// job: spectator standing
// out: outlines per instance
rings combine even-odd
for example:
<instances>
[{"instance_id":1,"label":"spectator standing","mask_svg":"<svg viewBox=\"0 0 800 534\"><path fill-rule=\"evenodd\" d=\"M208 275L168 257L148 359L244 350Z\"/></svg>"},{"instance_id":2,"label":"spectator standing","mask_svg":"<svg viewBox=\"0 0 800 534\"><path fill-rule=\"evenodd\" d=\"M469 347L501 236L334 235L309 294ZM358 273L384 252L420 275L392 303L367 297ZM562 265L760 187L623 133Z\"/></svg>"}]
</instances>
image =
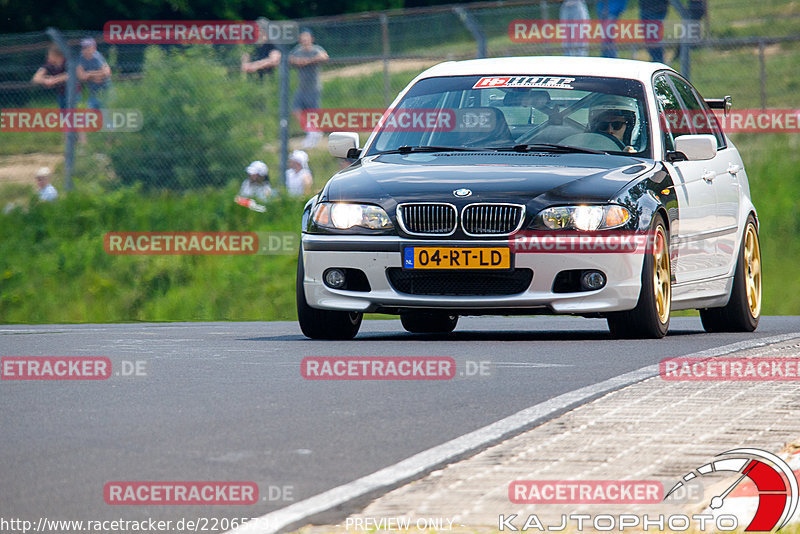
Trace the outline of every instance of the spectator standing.
<instances>
[{"instance_id":1,"label":"spectator standing","mask_svg":"<svg viewBox=\"0 0 800 534\"><path fill-rule=\"evenodd\" d=\"M275 46L269 42L268 33L268 27L269 21L263 17L256 20L259 27L259 37L257 41L257 46L252 57L248 54L243 54L241 61L241 70L248 73L257 72L259 80L263 80L265 74L273 74L274 68L280 64L281 56L280 50Z\"/></svg>"},{"instance_id":2,"label":"spectator standing","mask_svg":"<svg viewBox=\"0 0 800 534\"><path fill-rule=\"evenodd\" d=\"M92 109L101 109L106 92L110 87L111 70L106 61L97 49L96 41L92 37L88 37L81 40L81 53L77 69L77 76L80 81L86 83L89 89L89 97L87 103L88 107Z\"/></svg>"},{"instance_id":3,"label":"spectator standing","mask_svg":"<svg viewBox=\"0 0 800 534\"><path fill-rule=\"evenodd\" d=\"M41 167L36 174L37 187L39 200L45 202L51 202L56 200L58 195L57 191L54 186L50 183L52 174L49 167Z\"/></svg>"},{"instance_id":4,"label":"spectator standing","mask_svg":"<svg viewBox=\"0 0 800 534\"><path fill-rule=\"evenodd\" d=\"M689 19L695 21L699 21L706 15L707 11L707 0L689 0Z\"/></svg>"},{"instance_id":5,"label":"spectator standing","mask_svg":"<svg viewBox=\"0 0 800 534\"><path fill-rule=\"evenodd\" d=\"M598 18L603 22L605 26L612 22L616 22L627 7L627 0L598 0L597 7ZM617 49L612 39L603 41L602 53L602 57L617 58Z\"/></svg>"},{"instance_id":6,"label":"spectator standing","mask_svg":"<svg viewBox=\"0 0 800 534\"><path fill-rule=\"evenodd\" d=\"M663 23L666 17L668 8L668 0L639 0L640 20L658 21L663 29ZM664 59L663 54L663 46L648 46L648 51L652 61L663 63Z\"/></svg>"},{"instance_id":7,"label":"spectator standing","mask_svg":"<svg viewBox=\"0 0 800 534\"><path fill-rule=\"evenodd\" d=\"M563 0L559 12L560 21L582 21L589 20L589 15L585 0ZM563 43L564 56L588 56L588 43L578 41L568 41Z\"/></svg>"},{"instance_id":8,"label":"spectator standing","mask_svg":"<svg viewBox=\"0 0 800 534\"><path fill-rule=\"evenodd\" d=\"M321 81L319 75L319 64L328 60L329 56L323 48L315 44L312 32L308 29L302 29L298 37L299 44L291 51L288 62L298 70L298 86L293 99L292 111L298 121L302 124L303 111L311 109L319 109L321 98ZM321 132L308 132L301 148L312 148L321 140L322 136Z\"/></svg>"},{"instance_id":9,"label":"spectator standing","mask_svg":"<svg viewBox=\"0 0 800 534\"><path fill-rule=\"evenodd\" d=\"M309 157L307 153L301 150L294 150L289 157L289 168L286 172L286 184L288 192L294 196L305 196L310 193L313 182L313 177L309 168L308 163Z\"/></svg>"},{"instance_id":10,"label":"spectator standing","mask_svg":"<svg viewBox=\"0 0 800 534\"><path fill-rule=\"evenodd\" d=\"M37 70L32 79L32 83L39 85L51 90L55 93L60 110L66 109L67 105L66 92L66 83L68 78L68 74L66 68L66 58L57 45L53 44L48 49L45 64Z\"/></svg>"},{"instance_id":11,"label":"spectator standing","mask_svg":"<svg viewBox=\"0 0 800 534\"><path fill-rule=\"evenodd\" d=\"M694 23L696 26L697 38L701 35L700 21L707 15L707 4L706 0L689 0L688 11L687 15L689 23Z\"/></svg>"}]
</instances>

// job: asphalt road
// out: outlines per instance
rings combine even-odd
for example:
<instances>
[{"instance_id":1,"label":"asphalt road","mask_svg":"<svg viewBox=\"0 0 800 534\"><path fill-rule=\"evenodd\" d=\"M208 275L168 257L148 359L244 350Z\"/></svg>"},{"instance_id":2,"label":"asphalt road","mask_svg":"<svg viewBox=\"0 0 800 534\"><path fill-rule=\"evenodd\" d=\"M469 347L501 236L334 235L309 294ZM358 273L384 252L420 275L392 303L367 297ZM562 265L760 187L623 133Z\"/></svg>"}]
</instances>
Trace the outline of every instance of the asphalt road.
<instances>
[{"instance_id":1,"label":"asphalt road","mask_svg":"<svg viewBox=\"0 0 800 534\"><path fill-rule=\"evenodd\" d=\"M295 323L215 323L0 326L0 356L105 356L111 358L113 374L107 381L1 381L0 392L0 518L102 520L155 518L165 520L206 517L257 517L348 482L553 397L656 363L664 357L685 355L741 341L800 331L800 317L765 317L754 334L704 334L698 318L673 318L670 335L662 340L611 340L603 321L564 317L463 318L456 332L446 338L406 334L398 321L365 321L357 340L345 342L308 341ZM305 381L300 374L300 359L309 356L453 356L459 375L448 381ZM246 506L112 506L105 503L102 489L108 481L254 481L260 489L261 503ZM463 376L467 361L490 361L490 376ZM146 376L120 376L125 362L138 362ZM278 499L277 487L292 494Z\"/></svg>"}]
</instances>

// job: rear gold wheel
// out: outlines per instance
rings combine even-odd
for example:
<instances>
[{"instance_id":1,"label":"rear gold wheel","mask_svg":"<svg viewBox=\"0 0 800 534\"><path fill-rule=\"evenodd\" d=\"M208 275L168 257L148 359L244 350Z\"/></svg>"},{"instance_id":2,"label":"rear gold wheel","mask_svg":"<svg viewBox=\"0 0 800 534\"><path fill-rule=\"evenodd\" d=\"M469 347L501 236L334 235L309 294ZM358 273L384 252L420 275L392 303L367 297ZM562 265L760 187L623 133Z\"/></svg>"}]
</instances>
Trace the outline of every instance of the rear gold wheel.
<instances>
[{"instance_id":1,"label":"rear gold wheel","mask_svg":"<svg viewBox=\"0 0 800 534\"><path fill-rule=\"evenodd\" d=\"M745 236L745 247L744 251L745 269L745 277L746 293L750 312L753 317L759 317L761 308L761 263L760 246L758 236L754 224L748 224Z\"/></svg>"}]
</instances>

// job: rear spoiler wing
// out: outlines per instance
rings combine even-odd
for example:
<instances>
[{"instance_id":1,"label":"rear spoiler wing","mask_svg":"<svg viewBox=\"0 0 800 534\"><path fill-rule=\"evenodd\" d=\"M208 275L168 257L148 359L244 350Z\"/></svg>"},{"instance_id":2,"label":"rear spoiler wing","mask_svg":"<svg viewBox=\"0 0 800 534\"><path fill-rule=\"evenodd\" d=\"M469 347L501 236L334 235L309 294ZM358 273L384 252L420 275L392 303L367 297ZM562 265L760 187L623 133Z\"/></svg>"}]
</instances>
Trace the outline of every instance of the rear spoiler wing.
<instances>
[{"instance_id":1,"label":"rear spoiler wing","mask_svg":"<svg viewBox=\"0 0 800 534\"><path fill-rule=\"evenodd\" d=\"M723 98L719 99L705 99L706 103L710 109L720 109L724 110L724 115L727 116L732 108L732 98L729 94Z\"/></svg>"}]
</instances>

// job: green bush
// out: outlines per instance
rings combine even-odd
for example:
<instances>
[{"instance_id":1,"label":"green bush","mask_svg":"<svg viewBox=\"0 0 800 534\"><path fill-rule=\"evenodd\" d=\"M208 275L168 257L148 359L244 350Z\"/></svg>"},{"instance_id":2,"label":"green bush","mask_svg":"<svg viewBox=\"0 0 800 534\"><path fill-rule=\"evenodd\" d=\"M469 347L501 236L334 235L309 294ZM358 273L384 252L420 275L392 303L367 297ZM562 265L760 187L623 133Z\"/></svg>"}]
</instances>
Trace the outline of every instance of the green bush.
<instances>
[{"instance_id":1,"label":"green bush","mask_svg":"<svg viewBox=\"0 0 800 534\"><path fill-rule=\"evenodd\" d=\"M211 47L195 47L167 52L153 46L146 51L142 80L115 86L116 97L111 101L114 108L139 110L143 118L143 129L134 133L110 133L99 140L110 157L114 171L123 184L143 183L147 188L189 189L201 185L219 186L241 177L243 168L260 146L255 134L254 99L257 95L242 78L229 76L227 70L216 60Z\"/></svg>"},{"instance_id":2,"label":"green bush","mask_svg":"<svg viewBox=\"0 0 800 534\"><path fill-rule=\"evenodd\" d=\"M125 187L100 195L80 189L52 203L33 202L28 211L18 210L0 216L0 323L50 323L199 320L292 320L295 314L294 301L295 254L277 255L202 256L180 255L110 255L104 251L103 236L110 231L227 231L298 232L304 199L282 196L267 202L267 213L256 213L233 203L237 184L231 184L223 189L207 188L179 193L170 191L143 193L139 187Z\"/></svg>"}]
</instances>

